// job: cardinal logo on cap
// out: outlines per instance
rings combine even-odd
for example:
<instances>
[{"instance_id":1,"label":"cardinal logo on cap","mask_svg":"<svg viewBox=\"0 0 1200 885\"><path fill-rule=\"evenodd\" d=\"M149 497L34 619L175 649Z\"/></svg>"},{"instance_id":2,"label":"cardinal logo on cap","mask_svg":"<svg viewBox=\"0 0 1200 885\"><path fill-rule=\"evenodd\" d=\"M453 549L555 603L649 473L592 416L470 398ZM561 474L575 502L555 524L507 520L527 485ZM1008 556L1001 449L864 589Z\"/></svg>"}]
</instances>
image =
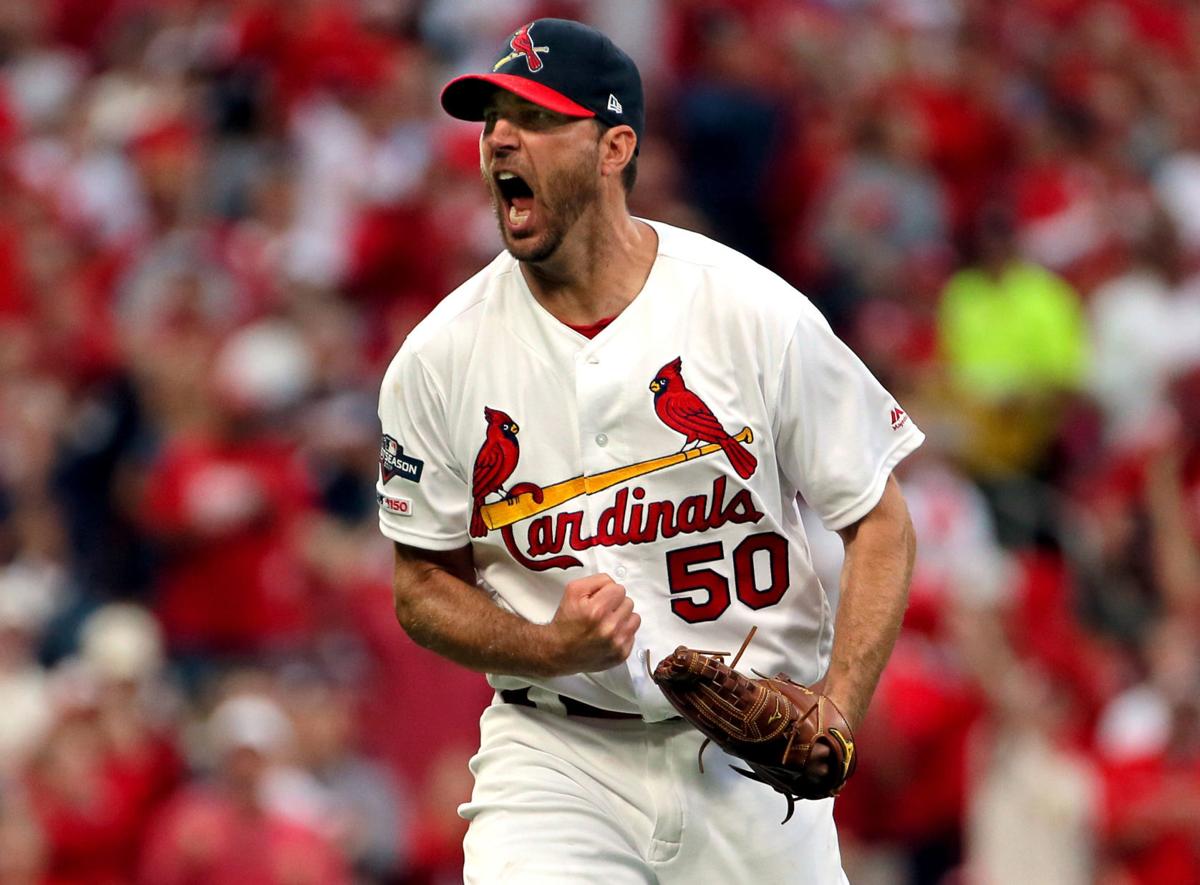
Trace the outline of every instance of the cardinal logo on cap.
<instances>
[{"instance_id":1,"label":"cardinal logo on cap","mask_svg":"<svg viewBox=\"0 0 1200 885\"><path fill-rule=\"evenodd\" d=\"M516 31L510 41L510 46L513 51L502 58L494 65L493 72L498 71L501 67L518 58L524 57L530 72L540 71L545 66L538 53L548 53L550 50L548 46L535 46L531 34L532 22L522 27Z\"/></svg>"}]
</instances>

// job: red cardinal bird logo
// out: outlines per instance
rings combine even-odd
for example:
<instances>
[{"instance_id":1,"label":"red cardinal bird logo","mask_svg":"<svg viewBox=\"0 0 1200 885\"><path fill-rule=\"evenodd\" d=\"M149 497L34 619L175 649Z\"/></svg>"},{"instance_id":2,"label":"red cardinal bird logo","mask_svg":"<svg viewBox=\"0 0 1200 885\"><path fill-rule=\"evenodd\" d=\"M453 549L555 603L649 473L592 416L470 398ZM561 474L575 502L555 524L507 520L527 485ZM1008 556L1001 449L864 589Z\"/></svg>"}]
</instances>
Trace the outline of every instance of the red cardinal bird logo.
<instances>
[{"instance_id":1,"label":"red cardinal bird logo","mask_svg":"<svg viewBox=\"0 0 1200 885\"><path fill-rule=\"evenodd\" d=\"M484 413L487 423L486 437L476 457L473 470L473 507L469 531L472 537L484 537L487 533L487 526L480 512L487 496L497 491L504 491L503 486L515 469L519 458L518 425L509 415L502 411L485 406Z\"/></svg>"},{"instance_id":2,"label":"red cardinal bird logo","mask_svg":"<svg viewBox=\"0 0 1200 885\"><path fill-rule=\"evenodd\" d=\"M541 53L550 51L548 46L535 46L531 34L532 22L522 27L516 31L510 41L512 51L494 65L493 71L497 71L507 63L523 56L530 72L537 72L541 70L544 64L539 55Z\"/></svg>"},{"instance_id":3,"label":"red cardinal bird logo","mask_svg":"<svg viewBox=\"0 0 1200 885\"><path fill-rule=\"evenodd\" d=\"M648 388L654 393L654 405L657 416L668 427L684 435L686 439L683 448L698 441L719 444L740 478L749 478L756 469L757 460L741 443L726 432L709 407L693 392L686 387L681 372L681 359L677 357L660 369Z\"/></svg>"}]
</instances>

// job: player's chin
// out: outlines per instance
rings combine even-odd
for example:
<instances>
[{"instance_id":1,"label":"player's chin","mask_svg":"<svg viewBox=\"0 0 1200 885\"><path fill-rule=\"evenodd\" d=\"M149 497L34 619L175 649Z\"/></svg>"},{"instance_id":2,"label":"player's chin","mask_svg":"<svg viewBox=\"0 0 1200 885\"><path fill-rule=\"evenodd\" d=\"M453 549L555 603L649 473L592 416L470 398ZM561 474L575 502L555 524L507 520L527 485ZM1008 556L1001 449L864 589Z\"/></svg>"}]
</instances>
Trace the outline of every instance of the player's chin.
<instances>
[{"instance_id":1,"label":"player's chin","mask_svg":"<svg viewBox=\"0 0 1200 885\"><path fill-rule=\"evenodd\" d=\"M536 263L547 259L557 250L558 240L548 231L525 229L514 231L504 228L502 232L506 248L519 261Z\"/></svg>"}]
</instances>

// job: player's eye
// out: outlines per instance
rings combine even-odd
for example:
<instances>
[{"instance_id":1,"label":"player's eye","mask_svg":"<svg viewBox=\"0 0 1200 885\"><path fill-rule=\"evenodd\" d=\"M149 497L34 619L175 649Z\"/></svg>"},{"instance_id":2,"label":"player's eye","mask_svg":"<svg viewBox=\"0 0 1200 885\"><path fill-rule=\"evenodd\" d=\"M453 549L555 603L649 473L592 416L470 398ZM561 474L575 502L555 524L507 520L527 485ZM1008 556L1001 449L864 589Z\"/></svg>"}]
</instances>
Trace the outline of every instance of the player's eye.
<instances>
[{"instance_id":1,"label":"player's eye","mask_svg":"<svg viewBox=\"0 0 1200 885\"><path fill-rule=\"evenodd\" d=\"M526 128L538 130L542 130L554 127L561 122L561 116L549 110L538 108L531 108L522 115L521 125Z\"/></svg>"}]
</instances>

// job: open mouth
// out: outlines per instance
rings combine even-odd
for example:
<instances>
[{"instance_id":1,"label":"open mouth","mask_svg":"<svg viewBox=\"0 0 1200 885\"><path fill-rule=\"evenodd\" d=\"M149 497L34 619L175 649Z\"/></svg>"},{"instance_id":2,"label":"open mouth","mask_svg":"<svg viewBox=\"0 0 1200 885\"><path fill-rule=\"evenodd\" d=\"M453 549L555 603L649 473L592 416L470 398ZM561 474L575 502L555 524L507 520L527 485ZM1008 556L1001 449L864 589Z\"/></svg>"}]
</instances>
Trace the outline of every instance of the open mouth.
<instances>
[{"instance_id":1,"label":"open mouth","mask_svg":"<svg viewBox=\"0 0 1200 885\"><path fill-rule=\"evenodd\" d=\"M496 184L506 208L506 217L511 227L515 229L521 229L527 223L533 210L534 198L534 192L527 182L520 176L515 173L507 171L502 171L496 175Z\"/></svg>"}]
</instances>

